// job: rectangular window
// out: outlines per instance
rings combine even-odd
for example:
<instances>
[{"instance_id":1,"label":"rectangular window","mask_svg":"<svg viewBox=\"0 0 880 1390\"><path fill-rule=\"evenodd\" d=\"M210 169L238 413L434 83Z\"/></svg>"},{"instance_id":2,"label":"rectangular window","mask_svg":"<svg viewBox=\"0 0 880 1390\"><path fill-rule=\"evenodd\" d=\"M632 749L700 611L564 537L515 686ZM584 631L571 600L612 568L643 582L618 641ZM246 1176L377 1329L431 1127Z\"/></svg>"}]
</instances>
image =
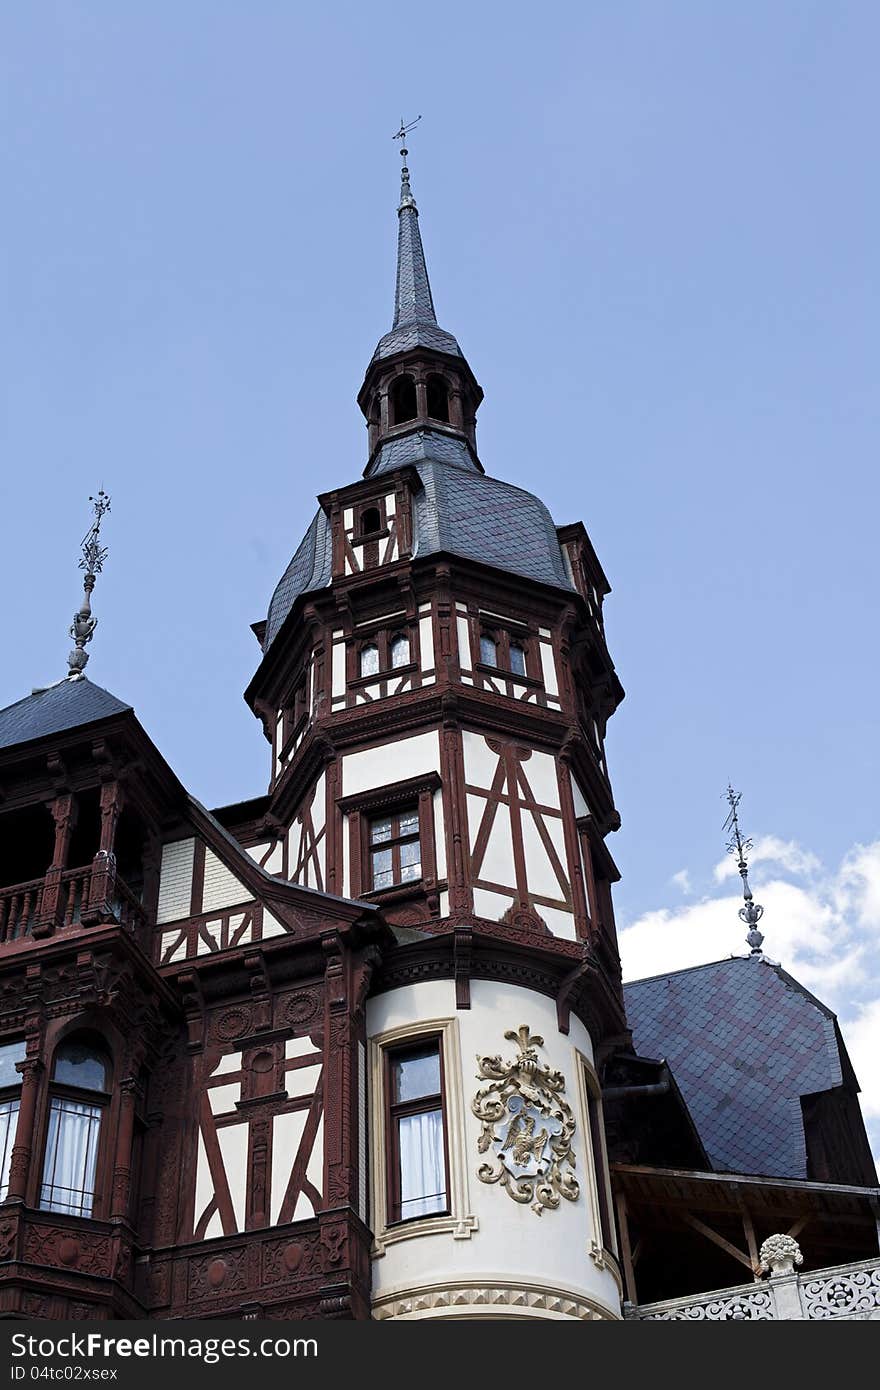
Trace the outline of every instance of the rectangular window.
<instances>
[{"instance_id":1,"label":"rectangular window","mask_svg":"<svg viewBox=\"0 0 880 1390\"><path fill-rule=\"evenodd\" d=\"M369 826L371 889L378 891L399 884L421 880L422 875L421 848L418 807L411 807L392 815L370 819Z\"/></svg>"},{"instance_id":2,"label":"rectangular window","mask_svg":"<svg viewBox=\"0 0 880 1390\"><path fill-rule=\"evenodd\" d=\"M434 1039L387 1053L388 1081L386 1092L388 1099L387 1130L390 1142L388 1209L390 1221L403 1221L448 1211L446 1149L445 1142L442 1070L439 1039Z\"/></svg>"},{"instance_id":3,"label":"rectangular window","mask_svg":"<svg viewBox=\"0 0 880 1390\"><path fill-rule=\"evenodd\" d=\"M0 1201L5 1200L8 1190L12 1151L16 1133L19 1108L19 1099L8 1099L0 1102Z\"/></svg>"},{"instance_id":4,"label":"rectangular window","mask_svg":"<svg viewBox=\"0 0 880 1390\"><path fill-rule=\"evenodd\" d=\"M91 1217L94 1198L98 1148L102 1107L56 1096L51 1101L45 1159L40 1199L41 1209L78 1216Z\"/></svg>"}]
</instances>

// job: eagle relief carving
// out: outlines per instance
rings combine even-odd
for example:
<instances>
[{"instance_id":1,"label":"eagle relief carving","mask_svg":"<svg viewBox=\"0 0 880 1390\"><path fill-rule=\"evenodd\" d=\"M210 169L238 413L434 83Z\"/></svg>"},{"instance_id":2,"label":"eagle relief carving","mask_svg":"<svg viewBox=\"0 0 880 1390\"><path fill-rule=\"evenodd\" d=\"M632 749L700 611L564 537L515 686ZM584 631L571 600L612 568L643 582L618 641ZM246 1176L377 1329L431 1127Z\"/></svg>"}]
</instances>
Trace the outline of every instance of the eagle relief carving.
<instances>
[{"instance_id":1,"label":"eagle relief carving","mask_svg":"<svg viewBox=\"0 0 880 1390\"><path fill-rule=\"evenodd\" d=\"M570 1144L577 1125L564 1095L565 1083L562 1073L540 1062L535 1048L544 1046L543 1037L531 1034L527 1024L515 1031L507 1031L504 1038L520 1044L515 1060L504 1062L498 1055L478 1057L478 1079L491 1083L478 1091L472 1102L472 1111L483 1124L477 1146L481 1155L492 1149L495 1161L482 1163L476 1172L481 1182L500 1183L517 1203L528 1203L539 1216L545 1208L557 1209L561 1198L574 1202L579 1197L579 1185L572 1171L576 1159Z\"/></svg>"}]
</instances>

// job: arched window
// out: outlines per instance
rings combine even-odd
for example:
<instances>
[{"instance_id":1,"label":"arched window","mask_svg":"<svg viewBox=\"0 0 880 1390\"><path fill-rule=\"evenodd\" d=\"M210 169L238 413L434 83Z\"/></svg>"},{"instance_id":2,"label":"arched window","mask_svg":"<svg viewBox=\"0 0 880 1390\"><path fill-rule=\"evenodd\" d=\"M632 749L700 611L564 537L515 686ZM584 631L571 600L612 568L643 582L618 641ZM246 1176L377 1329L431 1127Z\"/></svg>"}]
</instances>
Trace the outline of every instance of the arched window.
<instances>
[{"instance_id":1,"label":"arched window","mask_svg":"<svg viewBox=\"0 0 880 1390\"><path fill-rule=\"evenodd\" d=\"M391 418L392 424L397 425L416 418L417 414L417 400L415 383L412 377L407 375L402 375L395 380L391 388Z\"/></svg>"},{"instance_id":2,"label":"arched window","mask_svg":"<svg viewBox=\"0 0 880 1390\"><path fill-rule=\"evenodd\" d=\"M510 660L509 670L514 674L526 676L526 662L525 651L523 647L517 643L511 643L509 648Z\"/></svg>"},{"instance_id":3,"label":"arched window","mask_svg":"<svg viewBox=\"0 0 880 1390\"><path fill-rule=\"evenodd\" d=\"M429 417L439 421L449 422L449 412L448 389L445 381L441 376L433 375L428 377L427 384L427 412Z\"/></svg>"},{"instance_id":4,"label":"arched window","mask_svg":"<svg viewBox=\"0 0 880 1390\"><path fill-rule=\"evenodd\" d=\"M40 1209L90 1218L95 1204L97 1166L102 1119L109 1100L110 1065L106 1053L90 1040L69 1040L61 1045L55 1054L40 1199Z\"/></svg>"},{"instance_id":5,"label":"arched window","mask_svg":"<svg viewBox=\"0 0 880 1390\"><path fill-rule=\"evenodd\" d=\"M380 530L382 526L382 519L379 507L368 507L362 512L360 520L360 531L362 535L370 535Z\"/></svg>"},{"instance_id":6,"label":"arched window","mask_svg":"<svg viewBox=\"0 0 880 1390\"><path fill-rule=\"evenodd\" d=\"M408 637L400 632L393 637L390 645L391 667L395 668L408 665L410 661L410 646Z\"/></svg>"},{"instance_id":7,"label":"arched window","mask_svg":"<svg viewBox=\"0 0 880 1390\"><path fill-rule=\"evenodd\" d=\"M16 1069L16 1063L25 1060L25 1043L23 1039L0 1046L0 1201L5 1200L8 1190L12 1151L16 1134L20 1102L22 1076Z\"/></svg>"},{"instance_id":8,"label":"arched window","mask_svg":"<svg viewBox=\"0 0 880 1390\"><path fill-rule=\"evenodd\" d=\"M480 639L480 659L482 663L493 666L497 666L498 662L497 653L497 642L494 636L489 633L482 633Z\"/></svg>"},{"instance_id":9,"label":"arched window","mask_svg":"<svg viewBox=\"0 0 880 1390\"><path fill-rule=\"evenodd\" d=\"M360 652L359 663L360 676L369 676L377 674L379 670L379 654L378 647L372 643L363 647Z\"/></svg>"}]
</instances>

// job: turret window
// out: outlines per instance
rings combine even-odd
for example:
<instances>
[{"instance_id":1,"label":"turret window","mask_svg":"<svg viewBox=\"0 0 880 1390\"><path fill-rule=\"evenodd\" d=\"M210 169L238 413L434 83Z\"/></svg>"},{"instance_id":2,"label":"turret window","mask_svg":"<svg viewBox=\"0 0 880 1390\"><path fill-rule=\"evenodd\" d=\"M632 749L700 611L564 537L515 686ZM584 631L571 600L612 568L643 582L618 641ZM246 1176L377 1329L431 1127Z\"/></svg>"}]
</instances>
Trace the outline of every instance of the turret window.
<instances>
[{"instance_id":1,"label":"turret window","mask_svg":"<svg viewBox=\"0 0 880 1390\"><path fill-rule=\"evenodd\" d=\"M109 1064L105 1054L93 1045L79 1042L67 1042L56 1053L52 1084L40 1200L41 1209L77 1216L92 1217L95 1202L99 1146L103 1114L109 1102Z\"/></svg>"},{"instance_id":2,"label":"turret window","mask_svg":"<svg viewBox=\"0 0 880 1390\"><path fill-rule=\"evenodd\" d=\"M398 425L417 418L417 399L415 383L412 377L408 375L402 375L396 379L392 385L390 394L391 408L391 424Z\"/></svg>"},{"instance_id":3,"label":"turret window","mask_svg":"<svg viewBox=\"0 0 880 1390\"><path fill-rule=\"evenodd\" d=\"M379 891L401 884L420 880L422 876L422 858L418 806L413 806L391 816L376 817L369 822L371 889Z\"/></svg>"},{"instance_id":4,"label":"turret window","mask_svg":"<svg viewBox=\"0 0 880 1390\"><path fill-rule=\"evenodd\" d=\"M403 1221L445 1212L448 1208L448 1187L444 1127L443 1085L440 1042L437 1038L387 1053L389 1076L387 1130L391 1141L392 1161L389 1176L388 1210L390 1222Z\"/></svg>"},{"instance_id":5,"label":"turret window","mask_svg":"<svg viewBox=\"0 0 880 1390\"><path fill-rule=\"evenodd\" d=\"M511 643L509 650L509 668L512 673L518 675L526 676L526 657L524 648L519 643Z\"/></svg>"},{"instance_id":6,"label":"turret window","mask_svg":"<svg viewBox=\"0 0 880 1390\"><path fill-rule=\"evenodd\" d=\"M426 391L427 397L427 413L430 418L443 422L449 422L449 405L447 384L443 378L436 375L428 376Z\"/></svg>"},{"instance_id":7,"label":"turret window","mask_svg":"<svg viewBox=\"0 0 880 1390\"><path fill-rule=\"evenodd\" d=\"M480 638L480 659L483 663L494 667L498 667L498 645L495 639L491 634L483 633Z\"/></svg>"},{"instance_id":8,"label":"turret window","mask_svg":"<svg viewBox=\"0 0 880 1390\"><path fill-rule=\"evenodd\" d=\"M379 651L377 646L372 643L361 648L359 662L359 673L361 677L373 676L379 672Z\"/></svg>"},{"instance_id":9,"label":"turret window","mask_svg":"<svg viewBox=\"0 0 880 1390\"><path fill-rule=\"evenodd\" d=\"M410 647L409 638L404 634L399 633L392 638L390 646L391 664L392 668L397 668L410 664Z\"/></svg>"},{"instance_id":10,"label":"turret window","mask_svg":"<svg viewBox=\"0 0 880 1390\"><path fill-rule=\"evenodd\" d=\"M25 1044L22 1040L0 1046L0 1201L5 1200L8 1190L13 1145L15 1140L20 1105L21 1077L15 1064L25 1059Z\"/></svg>"}]
</instances>

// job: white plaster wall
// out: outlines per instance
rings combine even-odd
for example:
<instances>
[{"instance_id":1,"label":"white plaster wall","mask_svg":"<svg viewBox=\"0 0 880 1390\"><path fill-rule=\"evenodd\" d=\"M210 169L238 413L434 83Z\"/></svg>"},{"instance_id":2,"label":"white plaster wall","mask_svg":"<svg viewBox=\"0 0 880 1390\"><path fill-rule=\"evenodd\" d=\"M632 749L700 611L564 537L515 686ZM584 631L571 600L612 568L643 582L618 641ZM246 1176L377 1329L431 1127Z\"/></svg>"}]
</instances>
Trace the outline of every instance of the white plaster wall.
<instances>
[{"instance_id":1,"label":"white plaster wall","mask_svg":"<svg viewBox=\"0 0 880 1390\"><path fill-rule=\"evenodd\" d=\"M347 755L342 762L342 795L346 796L386 785L431 771L439 771L439 735L435 730Z\"/></svg>"},{"instance_id":2,"label":"white plaster wall","mask_svg":"<svg viewBox=\"0 0 880 1390\"><path fill-rule=\"evenodd\" d=\"M602 1240L593 1227L592 1206L587 1184L595 1179L585 1166L589 1149L577 1073L576 1049L592 1061L592 1045L585 1027L572 1016L569 1036L558 1033L554 1001L540 994L512 985L476 980L471 983L471 1009L456 1011L453 981L433 981L407 986L369 1000L367 1007L367 1033L371 1037L413 1022L455 1018L459 1028L469 1214L476 1216L479 1226L467 1239L456 1239L450 1231L412 1237L385 1245L385 1253L373 1260L373 1301L429 1285L459 1282L535 1286L567 1291L592 1301L614 1317L620 1317L620 1293L610 1265L600 1269L589 1254L592 1239ZM538 1056L564 1073L567 1099L578 1123L573 1142L580 1193L576 1202L561 1201L559 1208L537 1215L529 1206L515 1203L499 1184L485 1184L475 1176L483 1159L476 1148L481 1125L470 1109L471 1099L484 1081L477 1079L477 1055L516 1056L516 1044L504 1039L504 1033L523 1024L545 1039ZM519 1311L533 1318L539 1315L525 1306ZM505 1314L515 1314L518 1309L506 1306Z\"/></svg>"},{"instance_id":3,"label":"white plaster wall","mask_svg":"<svg viewBox=\"0 0 880 1390\"><path fill-rule=\"evenodd\" d=\"M209 848L205 855L204 883L202 907L202 913L217 911L227 907L248 901L253 895Z\"/></svg>"}]
</instances>

